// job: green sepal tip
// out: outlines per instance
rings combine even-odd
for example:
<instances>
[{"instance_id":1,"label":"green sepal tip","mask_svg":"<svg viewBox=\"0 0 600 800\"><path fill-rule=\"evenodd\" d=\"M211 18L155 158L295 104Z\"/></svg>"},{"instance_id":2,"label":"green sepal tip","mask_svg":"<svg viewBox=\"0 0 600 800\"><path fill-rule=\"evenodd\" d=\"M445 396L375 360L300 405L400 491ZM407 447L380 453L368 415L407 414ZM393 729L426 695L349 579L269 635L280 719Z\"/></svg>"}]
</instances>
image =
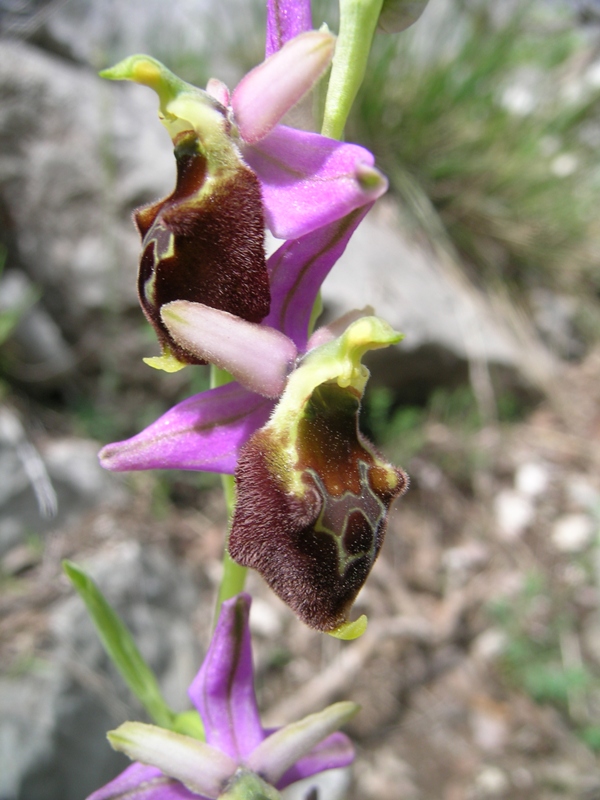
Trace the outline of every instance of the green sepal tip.
<instances>
[{"instance_id":1,"label":"green sepal tip","mask_svg":"<svg viewBox=\"0 0 600 800\"><path fill-rule=\"evenodd\" d=\"M367 628L368 622L367 616L363 614L357 620L344 622L339 627L334 630L326 632L333 637L342 640L353 640L362 636L365 632Z\"/></svg>"}]
</instances>

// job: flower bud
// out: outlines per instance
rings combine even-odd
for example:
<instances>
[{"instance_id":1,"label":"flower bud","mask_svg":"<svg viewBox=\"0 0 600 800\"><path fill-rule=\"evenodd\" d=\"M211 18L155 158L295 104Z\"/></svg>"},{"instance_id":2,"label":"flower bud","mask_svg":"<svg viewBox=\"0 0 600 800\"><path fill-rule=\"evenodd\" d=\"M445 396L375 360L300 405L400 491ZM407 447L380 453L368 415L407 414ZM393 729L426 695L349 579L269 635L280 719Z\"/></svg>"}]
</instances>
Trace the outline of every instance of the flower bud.
<instances>
[{"instance_id":1,"label":"flower bud","mask_svg":"<svg viewBox=\"0 0 600 800\"><path fill-rule=\"evenodd\" d=\"M398 33L409 27L417 21L427 6L428 0L383 0L383 4L378 23L379 28L388 33Z\"/></svg>"}]
</instances>

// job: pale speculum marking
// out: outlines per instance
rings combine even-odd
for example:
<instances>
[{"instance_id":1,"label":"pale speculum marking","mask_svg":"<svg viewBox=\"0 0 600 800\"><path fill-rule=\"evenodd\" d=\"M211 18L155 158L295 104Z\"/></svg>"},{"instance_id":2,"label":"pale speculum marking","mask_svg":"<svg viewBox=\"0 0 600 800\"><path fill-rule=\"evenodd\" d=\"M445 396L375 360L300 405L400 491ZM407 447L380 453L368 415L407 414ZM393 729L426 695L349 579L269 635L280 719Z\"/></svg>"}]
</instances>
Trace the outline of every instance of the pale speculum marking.
<instances>
[{"instance_id":1,"label":"pale speculum marking","mask_svg":"<svg viewBox=\"0 0 600 800\"><path fill-rule=\"evenodd\" d=\"M305 470L314 481L323 501L322 507L314 527L315 532L331 536L335 542L338 554L338 569L340 576L344 575L348 567L355 561L366 556L373 562L375 555L376 540L375 535L387 512L387 508L374 492L369 483L369 464L359 459L358 463L360 478L360 495L347 490L337 498L328 493L319 475L312 469ZM349 554L344 546L344 539L352 514L357 512L362 515L371 533L369 548L359 553Z\"/></svg>"},{"instance_id":2,"label":"pale speculum marking","mask_svg":"<svg viewBox=\"0 0 600 800\"><path fill-rule=\"evenodd\" d=\"M175 237L168 229L159 224L154 224L144 240L144 251L154 242L153 253L153 268L150 276L144 284L144 294L148 302L154 306L155 300L154 292L157 270L161 261L175 256Z\"/></svg>"}]
</instances>

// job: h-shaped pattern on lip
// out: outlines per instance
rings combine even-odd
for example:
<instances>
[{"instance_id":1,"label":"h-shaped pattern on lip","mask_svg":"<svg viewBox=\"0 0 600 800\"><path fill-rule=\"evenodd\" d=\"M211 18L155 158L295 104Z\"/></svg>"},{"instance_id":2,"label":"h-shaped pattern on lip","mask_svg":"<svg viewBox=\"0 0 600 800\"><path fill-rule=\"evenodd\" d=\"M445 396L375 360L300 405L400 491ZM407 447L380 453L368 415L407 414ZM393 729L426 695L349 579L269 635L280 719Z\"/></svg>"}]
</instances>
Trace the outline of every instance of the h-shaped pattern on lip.
<instances>
[{"instance_id":1,"label":"h-shaped pattern on lip","mask_svg":"<svg viewBox=\"0 0 600 800\"><path fill-rule=\"evenodd\" d=\"M385 518L387 508L371 487L369 479L370 465L366 462L359 459L358 464L360 476L360 492L357 494L348 489L338 496L328 493L321 479L313 469L306 470L314 482L322 500L322 507L314 526L315 531L332 537L336 545L338 553L338 572L342 578L350 564L365 556L372 562L375 558L377 543L376 535Z\"/></svg>"}]
</instances>

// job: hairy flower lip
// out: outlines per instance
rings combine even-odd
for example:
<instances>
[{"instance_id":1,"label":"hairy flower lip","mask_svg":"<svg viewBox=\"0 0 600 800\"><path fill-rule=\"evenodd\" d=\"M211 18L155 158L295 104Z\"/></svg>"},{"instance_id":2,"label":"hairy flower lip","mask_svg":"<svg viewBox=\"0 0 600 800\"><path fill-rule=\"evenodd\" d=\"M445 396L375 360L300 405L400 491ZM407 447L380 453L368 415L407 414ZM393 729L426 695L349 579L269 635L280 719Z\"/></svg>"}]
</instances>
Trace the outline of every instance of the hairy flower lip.
<instances>
[{"instance_id":1,"label":"hairy flower lip","mask_svg":"<svg viewBox=\"0 0 600 800\"><path fill-rule=\"evenodd\" d=\"M349 612L382 547L390 503L406 489L407 479L403 471L392 466L359 431L358 418L360 402L369 373L360 360L367 351L397 343L403 337L378 317L368 316L353 320L338 338L331 339L332 330L326 332L324 343L309 351L290 375L284 391L267 424L257 431L242 448L235 473L237 496L228 544L231 557L240 564L257 570L272 589L308 627L327 632L343 630L352 633L347 623Z\"/></svg>"}]
</instances>

